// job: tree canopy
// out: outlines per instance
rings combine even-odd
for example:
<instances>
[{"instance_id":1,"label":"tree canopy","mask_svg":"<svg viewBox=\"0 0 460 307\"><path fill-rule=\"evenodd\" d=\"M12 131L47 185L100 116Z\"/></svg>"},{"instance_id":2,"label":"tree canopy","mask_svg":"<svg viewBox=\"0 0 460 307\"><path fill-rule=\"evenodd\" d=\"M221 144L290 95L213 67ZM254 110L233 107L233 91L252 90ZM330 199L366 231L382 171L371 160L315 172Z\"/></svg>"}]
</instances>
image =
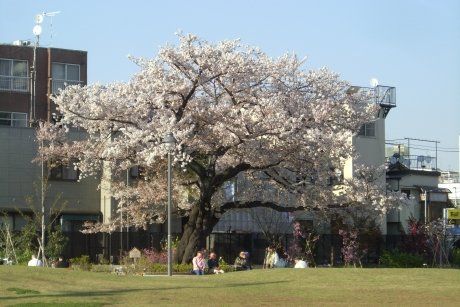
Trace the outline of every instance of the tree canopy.
<instances>
[{"instance_id":1,"label":"tree canopy","mask_svg":"<svg viewBox=\"0 0 460 307\"><path fill-rule=\"evenodd\" d=\"M82 177L98 174L104 165L115 175L137 165L142 169L142 179L127 187L122 183L123 177L119 178L120 184L114 186L113 195L123 207L130 225L140 227L148 223L165 221L164 205L166 197L166 147L162 140L166 133L172 132L177 141L174 151L174 201L179 213L187 217L182 238L176 253L176 261L187 261L203 238L208 235L223 213L233 208L267 207L280 211L289 211L328 208L334 190L329 179L334 176L334 169L340 168L345 160L353 155L351 136L357 132L362 124L374 120L377 106L364 94L348 92L349 84L327 69L305 70L305 61L292 54L287 54L277 58L270 57L258 49L241 44L239 40L233 40L211 43L191 35L179 35L179 44L164 46L153 59L131 58L141 69L129 82L104 85L70 86L52 98L61 117L57 124L42 124L38 136L47 145L40 149L45 158L75 163ZM226 201L222 191L223 184L236 178L243 182L245 187L235 201ZM268 194L260 191L275 190L289 196L289 203L278 203ZM87 132L87 138L80 140L69 139L69 129L80 128ZM116 217L108 227L123 223ZM112 180L117 181L117 176L112 176Z\"/></svg>"}]
</instances>

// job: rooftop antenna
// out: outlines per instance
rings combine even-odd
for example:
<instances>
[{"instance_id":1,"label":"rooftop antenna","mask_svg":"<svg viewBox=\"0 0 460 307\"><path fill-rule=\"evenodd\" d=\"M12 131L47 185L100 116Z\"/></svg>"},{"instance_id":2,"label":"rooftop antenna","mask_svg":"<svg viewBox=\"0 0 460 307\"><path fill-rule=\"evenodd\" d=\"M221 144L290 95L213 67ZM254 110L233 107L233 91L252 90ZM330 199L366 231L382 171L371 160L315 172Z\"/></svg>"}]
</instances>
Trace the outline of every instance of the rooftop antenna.
<instances>
[{"instance_id":1,"label":"rooftop antenna","mask_svg":"<svg viewBox=\"0 0 460 307\"><path fill-rule=\"evenodd\" d=\"M41 24L43 21L45 16L48 17L50 17L50 47L52 47L53 35L53 17L60 13L60 11L56 11L52 12L44 12L40 14L36 15L36 24Z\"/></svg>"}]
</instances>

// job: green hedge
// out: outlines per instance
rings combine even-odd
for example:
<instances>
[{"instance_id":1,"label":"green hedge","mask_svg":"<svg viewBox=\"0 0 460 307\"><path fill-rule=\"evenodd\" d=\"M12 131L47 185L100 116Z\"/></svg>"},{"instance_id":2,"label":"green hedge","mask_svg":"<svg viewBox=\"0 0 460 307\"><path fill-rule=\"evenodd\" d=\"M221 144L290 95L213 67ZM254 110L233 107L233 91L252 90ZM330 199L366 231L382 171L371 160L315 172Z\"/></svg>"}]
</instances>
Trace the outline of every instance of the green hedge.
<instances>
[{"instance_id":1,"label":"green hedge","mask_svg":"<svg viewBox=\"0 0 460 307\"><path fill-rule=\"evenodd\" d=\"M391 251L384 251L380 259L380 264L385 267L402 268L415 268L423 266L424 260L422 256L416 254L412 254L401 252L397 250Z\"/></svg>"},{"instance_id":2,"label":"green hedge","mask_svg":"<svg viewBox=\"0 0 460 307\"><path fill-rule=\"evenodd\" d=\"M460 267L460 248L454 248L452 251L452 265Z\"/></svg>"}]
</instances>

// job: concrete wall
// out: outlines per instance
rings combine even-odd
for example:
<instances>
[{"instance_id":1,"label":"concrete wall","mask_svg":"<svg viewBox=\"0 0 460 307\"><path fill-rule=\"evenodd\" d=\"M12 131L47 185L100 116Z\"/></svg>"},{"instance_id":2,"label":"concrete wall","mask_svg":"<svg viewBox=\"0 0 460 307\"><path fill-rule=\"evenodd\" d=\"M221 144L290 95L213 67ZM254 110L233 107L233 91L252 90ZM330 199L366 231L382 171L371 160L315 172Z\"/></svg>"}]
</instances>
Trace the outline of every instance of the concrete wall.
<instances>
[{"instance_id":1,"label":"concrete wall","mask_svg":"<svg viewBox=\"0 0 460 307\"><path fill-rule=\"evenodd\" d=\"M35 131L31 128L16 128L0 126L0 210L9 211L15 211L18 209L27 210L30 206L26 200L27 197L34 197L33 203L36 208L40 208L41 166L30 161L35 157L37 150L37 145L35 141ZM59 201L58 207L65 203L64 212L73 213L92 213L97 214L100 210L99 205L100 193L97 189L99 183L98 179L93 178L89 178L78 182L49 180L49 190L47 194L47 206L56 201L61 194L62 196Z\"/></svg>"},{"instance_id":2,"label":"concrete wall","mask_svg":"<svg viewBox=\"0 0 460 307\"><path fill-rule=\"evenodd\" d=\"M343 170L344 177L349 179L353 177L354 170L358 164L363 164L377 166L384 164L385 160L385 119L380 117L375 122L375 137L361 136L356 136L352 138L352 143L355 150L358 155L355 159L349 159L345 162L344 171Z\"/></svg>"}]
</instances>

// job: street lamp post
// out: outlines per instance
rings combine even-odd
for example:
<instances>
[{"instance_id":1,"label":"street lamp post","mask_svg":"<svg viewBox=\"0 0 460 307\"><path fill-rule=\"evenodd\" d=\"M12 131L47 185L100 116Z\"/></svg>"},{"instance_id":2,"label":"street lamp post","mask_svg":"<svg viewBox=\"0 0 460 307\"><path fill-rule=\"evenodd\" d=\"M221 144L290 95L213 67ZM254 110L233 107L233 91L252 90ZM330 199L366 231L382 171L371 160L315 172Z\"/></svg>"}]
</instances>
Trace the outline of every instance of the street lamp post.
<instances>
[{"instance_id":1,"label":"street lamp post","mask_svg":"<svg viewBox=\"0 0 460 307\"><path fill-rule=\"evenodd\" d=\"M167 240L167 250L168 268L167 272L168 276L172 276L172 251L171 228L171 211L172 203L171 205L172 199L172 171L171 154L175 146L176 141L172 133L170 132L165 135L163 140L168 150L168 191L167 220L167 233L168 231Z\"/></svg>"}]
</instances>

